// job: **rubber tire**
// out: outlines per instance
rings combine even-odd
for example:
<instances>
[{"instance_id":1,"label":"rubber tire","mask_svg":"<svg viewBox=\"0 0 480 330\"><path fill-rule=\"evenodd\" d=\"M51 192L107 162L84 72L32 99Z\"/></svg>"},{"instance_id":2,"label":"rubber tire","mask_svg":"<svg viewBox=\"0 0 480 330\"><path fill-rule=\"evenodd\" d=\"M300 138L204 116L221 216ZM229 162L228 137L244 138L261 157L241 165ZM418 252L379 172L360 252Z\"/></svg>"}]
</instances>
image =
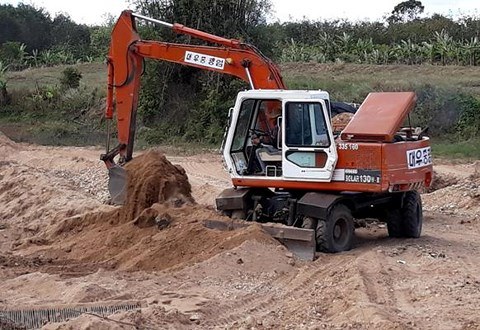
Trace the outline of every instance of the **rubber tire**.
<instances>
[{"instance_id":1,"label":"rubber tire","mask_svg":"<svg viewBox=\"0 0 480 330\"><path fill-rule=\"evenodd\" d=\"M387 223L387 226L389 237L396 238L416 238L420 237L422 228L423 218L422 206L420 194L416 191L409 191L404 194L402 201L403 207L387 211L385 222Z\"/></svg>"},{"instance_id":2,"label":"rubber tire","mask_svg":"<svg viewBox=\"0 0 480 330\"><path fill-rule=\"evenodd\" d=\"M350 250L353 244L354 228L354 224L353 217L349 208L342 204L340 204L333 207L333 208L329 213L327 220L319 219L316 228L316 234L317 250L324 252L333 253ZM335 239L335 231L340 230L340 237Z\"/></svg>"},{"instance_id":3,"label":"rubber tire","mask_svg":"<svg viewBox=\"0 0 480 330\"><path fill-rule=\"evenodd\" d=\"M402 216L402 215L399 209L395 210L388 211L386 218L387 228L389 237L394 238L399 238L404 237L404 228Z\"/></svg>"},{"instance_id":4,"label":"rubber tire","mask_svg":"<svg viewBox=\"0 0 480 330\"><path fill-rule=\"evenodd\" d=\"M419 238L421 234L423 221L422 203L420 194L416 191L406 191L403 201L402 214L403 236L407 238Z\"/></svg>"}]
</instances>

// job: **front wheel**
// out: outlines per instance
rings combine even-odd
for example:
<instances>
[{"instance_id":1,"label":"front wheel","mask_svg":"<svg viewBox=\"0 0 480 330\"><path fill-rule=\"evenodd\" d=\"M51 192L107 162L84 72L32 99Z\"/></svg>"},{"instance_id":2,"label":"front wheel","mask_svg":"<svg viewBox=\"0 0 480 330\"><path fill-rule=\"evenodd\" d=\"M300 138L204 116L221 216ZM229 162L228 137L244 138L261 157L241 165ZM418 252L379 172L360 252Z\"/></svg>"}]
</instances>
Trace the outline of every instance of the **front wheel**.
<instances>
[{"instance_id":1,"label":"front wheel","mask_svg":"<svg viewBox=\"0 0 480 330\"><path fill-rule=\"evenodd\" d=\"M320 219L318 221L316 229L316 235L317 249L324 252L332 253L350 250L353 244L354 230L354 224L353 217L349 208L344 205L340 204L333 207L326 220Z\"/></svg>"}]
</instances>

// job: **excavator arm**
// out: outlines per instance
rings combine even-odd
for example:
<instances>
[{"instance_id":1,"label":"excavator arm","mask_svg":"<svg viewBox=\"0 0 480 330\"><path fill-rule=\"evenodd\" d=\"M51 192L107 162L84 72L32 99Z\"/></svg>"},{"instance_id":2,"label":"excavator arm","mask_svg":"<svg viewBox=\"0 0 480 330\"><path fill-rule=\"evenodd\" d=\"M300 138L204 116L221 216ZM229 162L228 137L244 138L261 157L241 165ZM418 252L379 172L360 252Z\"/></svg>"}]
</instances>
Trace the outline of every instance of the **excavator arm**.
<instances>
[{"instance_id":1,"label":"excavator arm","mask_svg":"<svg viewBox=\"0 0 480 330\"><path fill-rule=\"evenodd\" d=\"M118 145L111 150L107 140L107 151L101 157L109 169L116 166L113 160L115 156L120 155L120 162L127 162L132 159L136 121L137 107L141 75L143 71L143 62L144 58L162 60L202 69L231 75L240 78L249 84L252 89L286 89L279 71L275 64L253 46L234 39L226 39L178 24L172 24L150 18L124 10L113 29L108 57L108 84L107 103L105 116L107 120L112 120L115 108L116 113L118 136ZM217 44L219 46L204 46L141 40L136 28L136 18L145 20L171 28L174 32Z\"/></svg>"}]
</instances>

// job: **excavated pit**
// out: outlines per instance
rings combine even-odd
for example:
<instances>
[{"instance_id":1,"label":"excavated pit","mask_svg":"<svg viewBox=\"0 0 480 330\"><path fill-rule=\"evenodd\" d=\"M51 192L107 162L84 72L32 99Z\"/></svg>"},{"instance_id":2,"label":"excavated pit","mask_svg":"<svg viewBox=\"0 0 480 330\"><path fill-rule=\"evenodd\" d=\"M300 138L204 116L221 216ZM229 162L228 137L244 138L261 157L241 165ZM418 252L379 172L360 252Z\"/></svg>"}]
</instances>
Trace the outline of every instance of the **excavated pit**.
<instances>
[{"instance_id":1,"label":"excavated pit","mask_svg":"<svg viewBox=\"0 0 480 330\"><path fill-rule=\"evenodd\" d=\"M431 186L427 189L427 193L430 193L447 187L452 186L459 183L459 179L452 175L445 174L441 174L434 170L433 173L433 178Z\"/></svg>"}]
</instances>

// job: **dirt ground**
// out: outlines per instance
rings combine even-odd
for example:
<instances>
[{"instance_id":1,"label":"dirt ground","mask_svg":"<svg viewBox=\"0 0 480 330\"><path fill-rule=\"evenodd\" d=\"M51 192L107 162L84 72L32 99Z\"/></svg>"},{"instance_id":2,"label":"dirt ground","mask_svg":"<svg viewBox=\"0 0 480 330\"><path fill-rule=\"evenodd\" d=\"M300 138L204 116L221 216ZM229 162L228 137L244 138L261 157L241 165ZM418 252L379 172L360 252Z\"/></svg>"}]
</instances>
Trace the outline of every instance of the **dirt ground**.
<instances>
[{"instance_id":1,"label":"dirt ground","mask_svg":"<svg viewBox=\"0 0 480 330\"><path fill-rule=\"evenodd\" d=\"M0 311L43 309L139 302L141 308L104 317L91 313L59 323L45 323L45 329L353 329L480 329L480 163L456 163L437 160L435 190L422 196L424 205L424 229L421 239L389 239L384 224L372 223L356 231L355 249L339 254L319 254L314 262L300 261L257 226L224 232L203 228L202 220L221 218L212 207L216 195L231 184L223 169L220 155L215 153L192 156L179 156L170 151L166 158L157 150L142 154L140 175L128 184L135 193L124 208L107 205L107 172L98 158L102 150L96 148L50 147L15 143L0 133ZM138 188L158 175L163 178L147 189ZM151 200L157 196L152 207L138 207L138 201ZM0 320L0 328L8 328L4 320Z\"/></svg>"}]
</instances>

